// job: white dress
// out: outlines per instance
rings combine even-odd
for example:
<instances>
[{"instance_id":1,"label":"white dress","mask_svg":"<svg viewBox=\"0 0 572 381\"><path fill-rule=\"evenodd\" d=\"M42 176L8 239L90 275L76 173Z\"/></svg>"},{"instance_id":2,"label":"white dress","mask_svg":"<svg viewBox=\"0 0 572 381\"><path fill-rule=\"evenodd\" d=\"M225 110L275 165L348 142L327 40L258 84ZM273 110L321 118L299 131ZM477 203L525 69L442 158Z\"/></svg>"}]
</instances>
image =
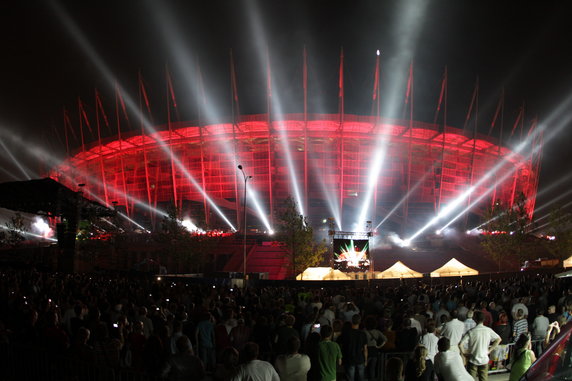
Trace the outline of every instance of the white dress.
<instances>
[{"instance_id":1,"label":"white dress","mask_svg":"<svg viewBox=\"0 0 572 381\"><path fill-rule=\"evenodd\" d=\"M463 361L459 352L449 350L444 352L439 352L435 357L434 365L435 373L443 378L444 381L474 381L473 377L467 372L464 366Z\"/></svg>"}]
</instances>

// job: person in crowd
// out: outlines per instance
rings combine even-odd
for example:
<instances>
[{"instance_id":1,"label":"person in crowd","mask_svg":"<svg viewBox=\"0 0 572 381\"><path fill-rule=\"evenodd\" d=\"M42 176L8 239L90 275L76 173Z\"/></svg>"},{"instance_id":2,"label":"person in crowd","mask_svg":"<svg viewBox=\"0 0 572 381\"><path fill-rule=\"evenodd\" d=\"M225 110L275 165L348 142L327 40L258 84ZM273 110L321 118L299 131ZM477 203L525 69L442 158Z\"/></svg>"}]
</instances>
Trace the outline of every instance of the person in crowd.
<instances>
[{"instance_id":1,"label":"person in crowd","mask_svg":"<svg viewBox=\"0 0 572 381\"><path fill-rule=\"evenodd\" d=\"M320 377L319 356L319 347L321 339L321 334L315 330L310 333L304 345L304 353L307 354L310 360L311 367L307 375L307 381L318 381L322 378ZM320 330L321 333L321 327Z\"/></svg>"},{"instance_id":2,"label":"person in crowd","mask_svg":"<svg viewBox=\"0 0 572 381\"><path fill-rule=\"evenodd\" d=\"M139 321L135 321L132 326L132 330L129 334L127 338L126 344L131 352L131 366L133 369L141 371L144 367L144 363L143 356L146 339L143 332L143 323Z\"/></svg>"},{"instance_id":3,"label":"person in crowd","mask_svg":"<svg viewBox=\"0 0 572 381\"><path fill-rule=\"evenodd\" d=\"M365 364L367 363L368 357L367 338L365 332L359 329L361 322L361 314L354 314L352 317L351 325L342 335L339 339L341 346L343 357L344 368L347 381L364 380L365 376Z\"/></svg>"},{"instance_id":4,"label":"person in crowd","mask_svg":"<svg viewBox=\"0 0 572 381\"><path fill-rule=\"evenodd\" d=\"M178 350L176 344L179 338L183 336L183 332L182 331L183 325L181 321L177 320L173 322L173 330L169 340L170 344L169 348L170 352L172 355L176 354Z\"/></svg>"},{"instance_id":5,"label":"person in crowd","mask_svg":"<svg viewBox=\"0 0 572 381\"><path fill-rule=\"evenodd\" d=\"M540 355L542 352L542 342L545 338L550 324L548 318L544 314L544 310L540 308L537 311L537 315L534 320L531 326L531 331L532 339L538 343L535 348L536 353Z\"/></svg>"},{"instance_id":6,"label":"person in crowd","mask_svg":"<svg viewBox=\"0 0 572 381\"><path fill-rule=\"evenodd\" d=\"M288 349L287 345L288 341L291 337L299 337L298 331L293 327L296 321L294 315L289 314L284 317L284 324L278 328L277 327L274 343L275 354L278 355L287 353Z\"/></svg>"},{"instance_id":7,"label":"person in crowd","mask_svg":"<svg viewBox=\"0 0 572 381\"><path fill-rule=\"evenodd\" d=\"M462 354L468 354L468 363L467 368L472 377L477 377L479 381L484 381L488 380L489 354L494 348L500 344L501 340L500 336L490 328L483 325L484 317L481 311L476 311L474 315L476 326L464 335L459 343L459 349Z\"/></svg>"},{"instance_id":8,"label":"person in crowd","mask_svg":"<svg viewBox=\"0 0 572 381\"><path fill-rule=\"evenodd\" d=\"M68 350L69 356L77 360L87 363L93 364L94 360L94 353L93 348L88 343L90 336L90 331L84 327L79 327L73 339L72 344Z\"/></svg>"},{"instance_id":9,"label":"person in crowd","mask_svg":"<svg viewBox=\"0 0 572 381\"><path fill-rule=\"evenodd\" d=\"M444 316L446 316L446 321L448 321L450 317L450 313L447 309L446 307L446 303L441 303L439 304L439 308L437 311L435 315L435 319L437 322L441 322L441 318Z\"/></svg>"},{"instance_id":10,"label":"person in crowd","mask_svg":"<svg viewBox=\"0 0 572 381\"><path fill-rule=\"evenodd\" d=\"M465 329L465 324L459 320L458 321L457 315L457 311L453 310L451 313L451 320L446 323L445 324L440 332L440 336L447 337L450 341L451 348L457 348L458 344L463 336Z\"/></svg>"},{"instance_id":11,"label":"person in crowd","mask_svg":"<svg viewBox=\"0 0 572 381\"><path fill-rule=\"evenodd\" d=\"M359 314L360 312L359 308L352 302L348 302L344 307L344 309L340 311L340 316L343 322L351 322L352 318L355 314Z\"/></svg>"},{"instance_id":12,"label":"person in crowd","mask_svg":"<svg viewBox=\"0 0 572 381\"><path fill-rule=\"evenodd\" d=\"M532 350L531 337L528 333L524 333L520 335L515 344L514 357L511 369L509 381L518 381L536 359L536 357Z\"/></svg>"},{"instance_id":13,"label":"person in crowd","mask_svg":"<svg viewBox=\"0 0 572 381\"><path fill-rule=\"evenodd\" d=\"M435 357L434 369L439 381L474 381L473 377L468 373L464 366L463 361L459 352L450 350L450 339L443 337L438 340L438 349L439 351Z\"/></svg>"},{"instance_id":14,"label":"person in crowd","mask_svg":"<svg viewBox=\"0 0 572 381\"><path fill-rule=\"evenodd\" d=\"M465 302L466 301L460 300L457 306L457 318L462 321L465 321L467 317L467 314L469 310L466 306Z\"/></svg>"},{"instance_id":15,"label":"person in crowd","mask_svg":"<svg viewBox=\"0 0 572 381\"><path fill-rule=\"evenodd\" d=\"M280 381L280 378L275 369L270 363L258 359L259 349L258 344L251 342L247 342L244 347L244 357L246 362L240 367L234 380L241 381Z\"/></svg>"},{"instance_id":16,"label":"person in crowd","mask_svg":"<svg viewBox=\"0 0 572 381\"><path fill-rule=\"evenodd\" d=\"M147 308L145 307L140 307L136 321L140 321L143 325L143 332L146 339L148 339L153 332L154 329L152 320L147 316L148 312Z\"/></svg>"},{"instance_id":17,"label":"person in crowd","mask_svg":"<svg viewBox=\"0 0 572 381\"><path fill-rule=\"evenodd\" d=\"M266 361L270 360L271 356L272 348L272 329L269 324L267 316L259 316L256 320L251 332L250 340L258 344L260 353L259 354L259 358Z\"/></svg>"},{"instance_id":18,"label":"person in crowd","mask_svg":"<svg viewBox=\"0 0 572 381\"><path fill-rule=\"evenodd\" d=\"M158 334L154 333L146 340L143 350L142 356L144 369L147 373L153 377L159 377L163 369L164 363L167 357L164 344Z\"/></svg>"},{"instance_id":19,"label":"person in crowd","mask_svg":"<svg viewBox=\"0 0 572 381\"><path fill-rule=\"evenodd\" d=\"M230 341L233 347L237 349L239 352L243 349L245 344L250 338L251 332L251 328L245 324L244 318L239 318L237 321L237 326L233 328L230 333Z\"/></svg>"},{"instance_id":20,"label":"person in crowd","mask_svg":"<svg viewBox=\"0 0 572 381\"><path fill-rule=\"evenodd\" d=\"M342 333L343 323L341 320L337 319L335 319L332 326L333 330L333 341L337 341L341 335Z\"/></svg>"},{"instance_id":21,"label":"person in crowd","mask_svg":"<svg viewBox=\"0 0 572 381\"><path fill-rule=\"evenodd\" d=\"M340 346L336 342L332 341L333 335L333 329L329 326L322 326L320 332L322 340L319 345L318 361L321 381L336 381L337 366L341 365L342 361L342 354Z\"/></svg>"},{"instance_id":22,"label":"person in crowd","mask_svg":"<svg viewBox=\"0 0 572 381\"><path fill-rule=\"evenodd\" d=\"M484 318L483 324L488 327L492 327L493 319L492 313L491 313L487 307L487 302L483 300L480 304L480 310L483 314Z\"/></svg>"},{"instance_id":23,"label":"person in crowd","mask_svg":"<svg viewBox=\"0 0 572 381\"><path fill-rule=\"evenodd\" d=\"M94 352L94 359L95 365L113 368L119 368L120 362L120 357L121 343L116 339L111 338L106 324L104 322L100 322L96 327L94 334L94 342L93 346Z\"/></svg>"},{"instance_id":24,"label":"person in crowd","mask_svg":"<svg viewBox=\"0 0 572 381\"><path fill-rule=\"evenodd\" d=\"M434 381L434 372L433 365L432 361L427 359L428 352L427 348L422 345L418 345L415 349L412 357L407 363L404 374L404 381Z\"/></svg>"},{"instance_id":25,"label":"person in crowd","mask_svg":"<svg viewBox=\"0 0 572 381\"><path fill-rule=\"evenodd\" d=\"M311 365L310 359L308 355L299 353L301 342L299 338L293 335L288 341L288 354L278 356L275 362L275 367L280 377L281 381L307 381L307 374L310 369Z\"/></svg>"},{"instance_id":26,"label":"person in crowd","mask_svg":"<svg viewBox=\"0 0 572 381\"><path fill-rule=\"evenodd\" d=\"M42 332L41 340L45 348L50 352L62 354L66 351L69 346L69 337L65 331L59 323L59 316L56 311L50 311L46 313L46 325Z\"/></svg>"},{"instance_id":27,"label":"person in crowd","mask_svg":"<svg viewBox=\"0 0 572 381\"><path fill-rule=\"evenodd\" d=\"M216 363L214 328L214 325L212 321L212 315L208 312L202 314L201 320L197 325L195 333L195 336L198 349L199 357L203 363L207 371L212 371Z\"/></svg>"},{"instance_id":28,"label":"person in crowd","mask_svg":"<svg viewBox=\"0 0 572 381\"><path fill-rule=\"evenodd\" d=\"M474 312L473 310L469 310L468 309L466 317L467 316L464 322L464 333L465 333L476 326L476 323L473 318L474 314Z\"/></svg>"},{"instance_id":29,"label":"person in crowd","mask_svg":"<svg viewBox=\"0 0 572 381\"><path fill-rule=\"evenodd\" d=\"M366 365L366 373L368 379L375 379L377 366L378 354L380 350L385 344L387 342L387 338L383 334L382 332L377 329L377 323L375 317L370 315L365 320L365 326L364 331L366 335L367 339L368 355L368 361Z\"/></svg>"},{"instance_id":30,"label":"person in crowd","mask_svg":"<svg viewBox=\"0 0 572 381\"><path fill-rule=\"evenodd\" d=\"M439 338L435 333L436 327L434 319L429 319L427 322L424 334L420 338L420 344L424 346L427 350L427 359L434 362L434 358L437 353L438 349L437 345Z\"/></svg>"},{"instance_id":31,"label":"person in crowd","mask_svg":"<svg viewBox=\"0 0 572 381\"><path fill-rule=\"evenodd\" d=\"M517 320L518 318L518 310L522 310L522 314L524 318L527 318L529 313L528 308L524 303L524 298L517 298L511 309L511 314L513 318L513 320ZM518 337L514 339L518 339Z\"/></svg>"},{"instance_id":32,"label":"person in crowd","mask_svg":"<svg viewBox=\"0 0 572 381\"><path fill-rule=\"evenodd\" d=\"M221 361L217 366L213 375L213 381L230 381L234 380L237 375L238 371L239 353L235 348L229 346L222 350L221 355Z\"/></svg>"},{"instance_id":33,"label":"person in crowd","mask_svg":"<svg viewBox=\"0 0 572 381\"><path fill-rule=\"evenodd\" d=\"M387 319L385 323L385 328L382 332L386 338L387 340L385 344L381 347L381 350L386 352L390 351L395 350L396 346L396 332L392 329L393 327L393 322L391 319Z\"/></svg>"},{"instance_id":34,"label":"person in crowd","mask_svg":"<svg viewBox=\"0 0 572 381\"><path fill-rule=\"evenodd\" d=\"M550 305L547 310L547 317L549 321L549 323L556 321L559 315L556 311L556 306L554 305Z\"/></svg>"},{"instance_id":35,"label":"person in crowd","mask_svg":"<svg viewBox=\"0 0 572 381\"><path fill-rule=\"evenodd\" d=\"M385 380L390 381L403 381L403 375L404 371L403 360L398 357L392 357L387 360L385 370Z\"/></svg>"},{"instance_id":36,"label":"person in crowd","mask_svg":"<svg viewBox=\"0 0 572 381\"><path fill-rule=\"evenodd\" d=\"M493 329L501 338L501 342L491 353L491 358L493 362L493 366L497 369L502 369L505 367L505 363L508 358L509 353L508 344L510 341L512 331L509 324L508 319L508 315L503 310L499 315L498 321L493 324Z\"/></svg>"},{"instance_id":37,"label":"person in crowd","mask_svg":"<svg viewBox=\"0 0 572 381\"><path fill-rule=\"evenodd\" d=\"M516 313L514 322L513 323L513 329L512 336L514 340L517 340L520 336L520 335L524 333L528 333L528 322L526 318L525 317L524 312L522 309L518 309Z\"/></svg>"},{"instance_id":38,"label":"person in crowd","mask_svg":"<svg viewBox=\"0 0 572 381\"><path fill-rule=\"evenodd\" d=\"M402 320L402 329L396 334L399 336L399 340L396 340L396 350L403 352L412 352L418 342L417 330L411 326L411 320L407 318Z\"/></svg>"},{"instance_id":39,"label":"person in crowd","mask_svg":"<svg viewBox=\"0 0 572 381\"><path fill-rule=\"evenodd\" d=\"M550 322L543 344L543 348L546 348L554 339L560 332L560 326L559 321L555 321L551 323Z\"/></svg>"},{"instance_id":40,"label":"person in crowd","mask_svg":"<svg viewBox=\"0 0 572 381\"><path fill-rule=\"evenodd\" d=\"M194 355L189 338L183 334L176 340L177 353L170 356L165 365L162 372L162 377L172 381L195 380L199 381L204 379L205 373L203 365L200 359Z\"/></svg>"}]
</instances>

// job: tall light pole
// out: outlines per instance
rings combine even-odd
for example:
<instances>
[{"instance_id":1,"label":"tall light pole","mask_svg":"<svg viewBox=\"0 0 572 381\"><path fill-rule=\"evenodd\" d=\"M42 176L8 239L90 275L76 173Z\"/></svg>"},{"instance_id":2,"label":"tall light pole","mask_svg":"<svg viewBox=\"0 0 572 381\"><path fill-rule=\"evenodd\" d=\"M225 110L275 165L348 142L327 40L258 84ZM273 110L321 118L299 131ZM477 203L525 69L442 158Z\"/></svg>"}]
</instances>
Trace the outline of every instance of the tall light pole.
<instances>
[{"instance_id":1,"label":"tall light pole","mask_svg":"<svg viewBox=\"0 0 572 381\"><path fill-rule=\"evenodd\" d=\"M247 258L247 250L246 239L247 233L246 224L247 212L246 214L247 198L247 181L253 177L251 176L247 176L244 171L242 165L238 164L238 168L242 173L244 180L244 195L243 210L244 216L243 233L244 231L243 244L243 286L246 286L247 274L246 268Z\"/></svg>"}]
</instances>

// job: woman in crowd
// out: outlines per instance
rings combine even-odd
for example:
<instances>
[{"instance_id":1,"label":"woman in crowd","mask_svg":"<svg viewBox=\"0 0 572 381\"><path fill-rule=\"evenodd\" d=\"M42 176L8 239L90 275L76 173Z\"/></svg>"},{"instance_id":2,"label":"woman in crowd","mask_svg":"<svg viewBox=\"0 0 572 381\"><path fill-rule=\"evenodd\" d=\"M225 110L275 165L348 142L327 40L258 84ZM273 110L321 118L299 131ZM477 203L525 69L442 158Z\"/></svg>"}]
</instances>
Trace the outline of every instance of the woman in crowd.
<instances>
[{"instance_id":1,"label":"woman in crowd","mask_svg":"<svg viewBox=\"0 0 572 381\"><path fill-rule=\"evenodd\" d=\"M531 350L531 338L528 333L524 333L520 335L515 344L514 358L511 370L509 381L518 381L522 376L528 369L536 359L535 353Z\"/></svg>"},{"instance_id":2,"label":"woman in crowd","mask_svg":"<svg viewBox=\"0 0 572 381\"><path fill-rule=\"evenodd\" d=\"M491 353L491 357L494 365L496 365L496 369L500 369L504 368L505 361L508 359L508 345L506 345L510 342L511 332L511 328L508 320L508 316L504 311L499 314L498 321L493 324L493 329L501 338L501 344L494 348L494 349Z\"/></svg>"},{"instance_id":3,"label":"woman in crowd","mask_svg":"<svg viewBox=\"0 0 572 381\"><path fill-rule=\"evenodd\" d=\"M428 352L427 348L422 345L419 345L415 348L413 356L407 363L405 370L405 381L434 381L434 372L433 363L427 359Z\"/></svg>"}]
</instances>

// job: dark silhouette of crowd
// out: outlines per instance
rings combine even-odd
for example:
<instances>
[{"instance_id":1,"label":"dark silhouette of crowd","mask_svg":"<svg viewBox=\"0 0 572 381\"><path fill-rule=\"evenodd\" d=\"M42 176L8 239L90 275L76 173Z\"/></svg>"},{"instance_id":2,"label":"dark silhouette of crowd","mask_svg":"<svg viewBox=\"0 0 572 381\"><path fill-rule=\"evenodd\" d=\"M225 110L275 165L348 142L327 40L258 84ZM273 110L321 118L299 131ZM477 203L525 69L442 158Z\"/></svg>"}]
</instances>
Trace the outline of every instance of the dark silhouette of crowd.
<instances>
[{"instance_id":1,"label":"dark silhouette of crowd","mask_svg":"<svg viewBox=\"0 0 572 381\"><path fill-rule=\"evenodd\" d=\"M522 333L543 339L557 320L561 326L572 319L572 289L569 282L552 277L520 275L506 279L432 284L428 281L410 281L402 283L376 283L363 287L341 287L324 284L320 287L253 286L243 289L193 282L180 278L137 277L117 274L67 274L5 268L0 271L0 343L6 347L26 347L91 366L128 370L153 379L186 380L334 380L343 376L349 380L381 379L432 380L436 371L444 381L464 378L460 357L449 353L462 351L465 343L469 362L472 357L468 332L477 332L482 327L489 329L494 348L486 362L487 369L504 366L507 354L506 345L518 341ZM409 362L389 354L382 370L380 360L383 353L411 353ZM475 364L475 376L484 370L484 363ZM483 361L478 354L473 354L476 362Z\"/></svg>"}]
</instances>

